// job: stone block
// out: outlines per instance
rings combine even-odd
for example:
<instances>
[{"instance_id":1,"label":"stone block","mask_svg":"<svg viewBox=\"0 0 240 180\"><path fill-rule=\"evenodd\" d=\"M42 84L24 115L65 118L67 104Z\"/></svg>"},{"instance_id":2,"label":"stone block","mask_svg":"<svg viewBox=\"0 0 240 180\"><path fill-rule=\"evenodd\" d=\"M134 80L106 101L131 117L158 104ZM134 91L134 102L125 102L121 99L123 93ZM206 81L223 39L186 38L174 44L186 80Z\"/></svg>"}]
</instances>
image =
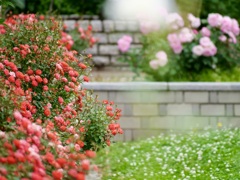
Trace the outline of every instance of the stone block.
<instances>
[{"instance_id":1,"label":"stone block","mask_svg":"<svg viewBox=\"0 0 240 180\"><path fill-rule=\"evenodd\" d=\"M93 47L89 48L82 52L84 55L85 53L88 54L97 55L98 53L98 46L95 44Z\"/></svg>"},{"instance_id":2,"label":"stone block","mask_svg":"<svg viewBox=\"0 0 240 180\"><path fill-rule=\"evenodd\" d=\"M124 140L124 134L117 134L117 135L113 137L113 141L116 142L123 142Z\"/></svg>"},{"instance_id":3,"label":"stone block","mask_svg":"<svg viewBox=\"0 0 240 180\"><path fill-rule=\"evenodd\" d=\"M127 30L127 31L134 32L138 32L139 30L139 26L138 22L134 21L128 21L126 22Z\"/></svg>"},{"instance_id":4,"label":"stone block","mask_svg":"<svg viewBox=\"0 0 240 180\"><path fill-rule=\"evenodd\" d=\"M209 93L210 99L210 103L217 103L218 101L218 93L216 92L211 92Z\"/></svg>"},{"instance_id":5,"label":"stone block","mask_svg":"<svg viewBox=\"0 0 240 180\"><path fill-rule=\"evenodd\" d=\"M193 115L200 115L200 105L198 104L194 104L192 105Z\"/></svg>"},{"instance_id":6,"label":"stone block","mask_svg":"<svg viewBox=\"0 0 240 180\"><path fill-rule=\"evenodd\" d=\"M131 35L123 33L112 33L108 35L109 44L110 43L117 43L119 39L123 37L124 35L128 35L131 36Z\"/></svg>"},{"instance_id":7,"label":"stone block","mask_svg":"<svg viewBox=\"0 0 240 180\"><path fill-rule=\"evenodd\" d=\"M89 23L92 25L92 31L95 32L99 32L103 30L102 23L102 21L98 20L93 20Z\"/></svg>"},{"instance_id":8,"label":"stone block","mask_svg":"<svg viewBox=\"0 0 240 180\"><path fill-rule=\"evenodd\" d=\"M107 34L103 33L94 33L93 35L96 39L97 37L98 42L97 40L97 43L101 43L106 44L108 41Z\"/></svg>"},{"instance_id":9,"label":"stone block","mask_svg":"<svg viewBox=\"0 0 240 180\"><path fill-rule=\"evenodd\" d=\"M126 129L140 129L141 127L141 121L139 117L132 117L128 116L130 117L122 116L124 117L121 117L119 121L118 121L121 126L121 128Z\"/></svg>"},{"instance_id":10,"label":"stone block","mask_svg":"<svg viewBox=\"0 0 240 180\"><path fill-rule=\"evenodd\" d=\"M116 102L117 98L116 99L117 95L117 92L109 91L108 95L109 94L108 100L111 101L112 101ZM119 101L118 104L120 103Z\"/></svg>"},{"instance_id":11,"label":"stone block","mask_svg":"<svg viewBox=\"0 0 240 180\"><path fill-rule=\"evenodd\" d=\"M227 117L218 117L217 126L217 128L229 128L230 127L229 118Z\"/></svg>"},{"instance_id":12,"label":"stone block","mask_svg":"<svg viewBox=\"0 0 240 180\"><path fill-rule=\"evenodd\" d=\"M164 92L154 91L150 92L146 91L147 92L141 92L141 102L146 103L170 103L175 102L175 96L174 92Z\"/></svg>"},{"instance_id":13,"label":"stone block","mask_svg":"<svg viewBox=\"0 0 240 180\"><path fill-rule=\"evenodd\" d=\"M221 103L240 103L240 93L238 92L219 92L218 97L218 102Z\"/></svg>"},{"instance_id":14,"label":"stone block","mask_svg":"<svg viewBox=\"0 0 240 180\"><path fill-rule=\"evenodd\" d=\"M79 27L80 27L84 29L85 31L87 29L90 24L90 21L88 20L80 20L78 21Z\"/></svg>"},{"instance_id":15,"label":"stone block","mask_svg":"<svg viewBox=\"0 0 240 180\"><path fill-rule=\"evenodd\" d=\"M74 29L75 27L76 21L74 20L64 20L63 24L67 26L66 30L69 31Z\"/></svg>"},{"instance_id":16,"label":"stone block","mask_svg":"<svg viewBox=\"0 0 240 180\"><path fill-rule=\"evenodd\" d=\"M115 26L115 31L127 31L127 25L126 21L116 21L114 22Z\"/></svg>"},{"instance_id":17,"label":"stone block","mask_svg":"<svg viewBox=\"0 0 240 180\"><path fill-rule=\"evenodd\" d=\"M134 105L130 104L125 104L122 110L122 115L125 116L132 116L133 114L133 107L132 106Z\"/></svg>"},{"instance_id":18,"label":"stone block","mask_svg":"<svg viewBox=\"0 0 240 180\"><path fill-rule=\"evenodd\" d=\"M175 128L177 129L184 130L186 129L187 130L193 130L202 129L208 127L209 127L209 121L208 117L192 116L185 116L183 117L177 117L175 121L175 126L176 124Z\"/></svg>"},{"instance_id":19,"label":"stone block","mask_svg":"<svg viewBox=\"0 0 240 180\"><path fill-rule=\"evenodd\" d=\"M229 122L228 122L230 127L233 128L238 127L239 129L240 125L240 118L238 117L231 117L229 118Z\"/></svg>"},{"instance_id":20,"label":"stone block","mask_svg":"<svg viewBox=\"0 0 240 180\"><path fill-rule=\"evenodd\" d=\"M141 102L140 98L141 99L140 93L132 92L116 92L115 101L117 103L139 103Z\"/></svg>"},{"instance_id":21,"label":"stone block","mask_svg":"<svg viewBox=\"0 0 240 180\"><path fill-rule=\"evenodd\" d=\"M93 61L96 66L105 66L110 64L110 58L107 56L93 56Z\"/></svg>"},{"instance_id":22,"label":"stone block","mask_svg":"<svg viewBox=\"0 0 240 180\"><path fill-rule=\"evenodd\" d=\"M214 129L216 129L217 128L218 118L216 117L209 117L209 126Z\"/></svg>"},{"instance_id":23,"label":"stone block","mask_svg":"<svg viewBox=\"0 0 240 180\"><path fill-rule=\"evenodd\" d=\"M124 137L124 141L132 141L133 139L133 134L132 130L127 129L123 129L124 133L123 135Z\"/></svg>"},{"instance_id":24,"label":"stone block","mask_svg":"<svg viewBox=\"0 0 240 180\"><path fill-rule=\"evenodd\" d=\"M234 114L234 106L231 104L227 104L226 107L226 115L229 116L233 116Z\"/></svg>"},{"instance_id":25,"label":"stone block","mask_svg":"<svg viewBox=\"0 0 240 180\"><path fill-rule=\"evenodd\" d=\"M234 115L236 116L240 116L240 105L239 104L235 104L237 105L234 105Z\"/></svg>"},{"instance_id":26,"label":"stone block","mask_svg":"<svg viewBox=\"0 0 240 180\"><path fill-rule=\"evenodd\" d=\"M165 104L160 104L159 107L159 114L160 116L164 116L167 115L167 105Z\"/></svg>"},{"instance_id":27,"label":"stone block","mask_svg":"<svg viewBox=\"0 0 240 180\"><path fill-rule=\"evenodd\" d=\"M111 32L115 31L114 25L114 21L110 20L104 20L103 22L103 26L104 32Z\"/></svg>"},{"instance_id":28,"label":"stone block","mask_svg":"<svg viewBox=\"0 0 240 180\"><path fill-rule=\"evenodd\" d=\"M177 92L175 92L175 102L178 103L183 103L183 92L181 91Z\"/></svg>"},{"instance_id":29,"label":"stone block","mask_svg":"<svg viewBox=\"0 0 240 180\"><path fill-rule=\"evenodd\" d=\"M98 97L98 98L100 101L104 100L108 100L108 92L104 91L94 91L94 93L93 94Z\"/></svg>"},{"instance_id":30,"label":"stone block","mask_svg":"<svg viewBox=\"0 0 240 180\"><path fill-rule=\"evenodd\" d=\"M156 104L134 104L133 107L133 115L136 116L153 116L158 115L158 105Z\"/></svg>"},{"instance_id":31,"label":"stone block","mask_svg":"<svg viewBox=\"0 0 240 180\"><path fill-rule=\"evenodd\" d=\"M167 107L167 114L170 115L184 116L185 115L193 115L193 110L192 105L188 104L168 104Z\"/></svg>"},{"instance_id":32,"label":"stone block","mask_svg":"<svg viewBox=\"0 0 240 180\"><path fill-rule=\"evenodd\" d=\"M225 114L225 106L220 104L207 104L205 105L201 105L200 107L201 115L206 116L224 116Z\"/></svg>"},{"instance_id":33,"label":"stone block","mask_svg":"<svg viewBox=\"0 0 240 180\"><path fill-rule=\"evenodd\" d=\"M184 102L189 103L207 103L209 100L208 92L185 92L184 95Z\"/></svg>"},{"instance_id":34,"label":"stone block","mask_svg":"<svg viewBox=\"0 0 240 180\"><path fill-rule=\"evenodd\" d=\"M138 33L134 33L133 38L133 42L136 43L141 43L141 40L140 40L142 36L142 34Z\"/></svg>"},{"instance_id":35,"label":"stone block","mask_svg":"<svg viewBox=\"0 0 240 180\"><path fill-rule=\"evenodd\" d=\"M148 117L150 118L142 117L141 120L141 129L165 129L170 130L175 128L175 117L173 116L155 116L153 117Z\"/></svg>"},{"instance_id":36,"label":"stone block","mask_svg":"<svg viewBox=\"0 0 240 180\"><path fill-rule=\"evenodd\" d=\"M119 54L118 47L117 45L100 45L99 49L100 55L118 55Z\"/></svg>"}]
</instances>

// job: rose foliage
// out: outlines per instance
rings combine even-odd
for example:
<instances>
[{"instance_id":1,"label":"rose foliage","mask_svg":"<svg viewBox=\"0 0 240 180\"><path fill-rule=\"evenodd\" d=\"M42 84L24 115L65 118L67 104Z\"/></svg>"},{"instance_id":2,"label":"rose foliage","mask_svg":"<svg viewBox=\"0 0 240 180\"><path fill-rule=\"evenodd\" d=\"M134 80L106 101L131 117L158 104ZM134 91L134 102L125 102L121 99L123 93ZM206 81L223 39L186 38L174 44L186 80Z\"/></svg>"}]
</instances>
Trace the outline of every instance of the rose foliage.
<instances>
[{"instance_id":1,"label":"rose foliage","mask_svg":"<svg viewBox=\"0 0 240 180\"><path fill-rule=\"evenodd\" d=\"M178 13L168 13L163 10L159 16L162 17L159 21L152 21L149 19L141 19L139 24L142 35L141 39L142 47L137 49L131 48L131 37L124 35L118 42L119 49L123 55L119 60L128 63L134 72L138 74L142 73L146 74L149 79L156 81L230 81L239 80L239 77L234 76L232 72L240 72L239 68L240 58L240 47L238 43L239 39L239 25L236 19L233 19L228 16L223 16L217 13L212 13L208 15L207 19L200 19L191 14L190 13L185 21ZM221 76L225 73L225 77Z\"/></svg>"},{"instance_id":2,"label":"rose foliage","mask_svg":"<svg viewBox=\"0 0 240 180\"><path fill-rule=\"evenodd\" d=\"M0 179L42 180L51 180L72 179L83 180L88 171L97 168L91 162L91 158L95 157L95 151L104 146L110 145L111 137L119 133L124 133L117 122L121 114L121 110L113 106L113 102L105 101L101 102L90 92L82 88L82 83L90 81L88 75L90 71L88 63L88 58L83 56L77 57L77 51L70 51L61 37L62 27L61 23L57 18L51 17L42 21L33 14L21 15L14 15L6 19L3 25L0 25L0 135Z\"/></svg>"}]
</instances>

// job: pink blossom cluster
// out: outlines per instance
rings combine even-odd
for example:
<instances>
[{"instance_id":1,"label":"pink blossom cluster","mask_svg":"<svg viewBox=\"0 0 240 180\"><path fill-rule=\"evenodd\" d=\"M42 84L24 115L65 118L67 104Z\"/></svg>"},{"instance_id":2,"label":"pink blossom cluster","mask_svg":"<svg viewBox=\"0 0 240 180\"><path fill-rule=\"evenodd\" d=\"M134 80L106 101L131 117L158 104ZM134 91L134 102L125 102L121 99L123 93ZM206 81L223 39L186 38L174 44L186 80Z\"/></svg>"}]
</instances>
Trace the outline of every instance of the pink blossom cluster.
<instances>
[{"instance_id":1,"label":"pink blossom cluster","mask_svg":"<svg viewBox=\"0 0 240 180\"><path fill-rule=\"evenodd\" d=\"M217 53L217 49L216 47L209 37L202 37L199 42L200 42L200 44L193 47L192 50L193 54L197 55L198 56L204 56L208 57L209 56L213 56Z\"/></svg>"},{"instance_id":2,"label":"pink blossom cluster","mask_svg":"<svg viewBox=\"0 0 240 180\"><path fill-rule=\"evenodd\" d=\"M193 28L198 28L201 24L200 18L198 18L191 14L188 14L188 20L190 21L192 29Z\"/></svg>"},{"instance_id":3,"label":"pink blossom cluster","mask_svg":"<svg viewBox=\"0 0 240 180\"><path fill-rule=\"evenodd\" d=\"M154 21L150 21L152 20L148 21L140 21L140 30L143 34L147 34L151 32L158 31L160 28L160 26L158 22Z\"/></svg>"},{"instance_id":4,"label":"pink blossom cluster","mask_svg":"<svg viewBox=\"0 0 240 180\"><path fill-rule=\"evenodd\" d=\"M158 52L157 52L155 56L156 56L157 59L151 60L149 63L150 67L153 69L159 69L157 68L162 67L166 65L168 61L167 56L167 55L164 51L160 51Z\"/></svg>"},{"instance_id":5,"label":"pink blossom cluster","mask_svg":"<svg viewBox=\"0 0 240 180\"><path fill-rule=\"evenodd\" d=\"M130 47L132 41L132 37L128 35L124 35L123 37L118 40L118 47L121 52L123 52L123 53L128 51Z\"/></svg>"},{"instance_id":6,"label":"pink blossom cluster","mask_svg":"<svg viewBox=\"0 0 240 180\"><path fill-rule=\"evenodd\" d=\"M224 34L219 37L219 40L224 41L228 40L226 35L230 36L229 37L229 42L236 43L237 43L236 36L238 36L240 32L239 25L236 19L233 19L228 16L223 16L217 13L211 13L210 15L209 13L207 20L210 26L213 27L220 28L220 29Z\"/></svg>"},{"instance_id":7,"label":"pink blossom cluster","mask_svg":"<svg viewBox=\"0 0 240 180\"><path fill-rule=\"evenodd\" d=\"M182 17L177 13L170 13L166 18L166 22L168 26L170 26L171 29L176 30L184 26L184 21Z\"/></svg>"},{"instance_id":8,"label":"pink blossom cluster","mask_svg":"<svg viewBox=\"0 0 240 180\"><path fill-rule=\"evenodd\" d=\"M184 27L186 28L182 28L179 33L172 33L167 36L168 41L175 54L180 54L182 52L183 48L182 44L184 43L191 42L192 42L194 38L194 34L192 30L188 28Z\"/></svg>"}]
</instances>

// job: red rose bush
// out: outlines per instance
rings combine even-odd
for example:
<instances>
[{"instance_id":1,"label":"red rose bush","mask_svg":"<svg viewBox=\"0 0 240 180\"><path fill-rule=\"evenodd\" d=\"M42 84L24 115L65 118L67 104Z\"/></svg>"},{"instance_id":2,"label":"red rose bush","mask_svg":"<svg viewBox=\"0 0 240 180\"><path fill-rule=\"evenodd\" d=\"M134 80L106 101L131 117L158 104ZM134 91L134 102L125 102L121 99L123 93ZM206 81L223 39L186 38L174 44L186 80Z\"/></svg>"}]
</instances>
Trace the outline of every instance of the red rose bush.
<instances>
[{"instance_id":1,"label":"red rose bush","mask_svg":"<svg viewBox=\"0 0 240 180\"><path fill-rule=\"evenodd\" d=\"M95 157L95 151L110 144L111 139L114 135L124 133L117 122L121 115L121 110L113 106L113 102L105 101L101 102L88 91L81 87L83 81L89 81L88 75L91 69L88 62L88 57L81 56L78 59L76 51L72 51L63 43L61 34L62 30L61 22L57 19L53 17L43 20L39 20L34 14L22 15L14 15L6 19L3 25L1 25L0 42L0 128L0 180L17 178L23 180L31 179L38 180L85 179L85 175L92 169L97 170L97 167L91 164L91 158Z\"/></svg>"}]
</instances>

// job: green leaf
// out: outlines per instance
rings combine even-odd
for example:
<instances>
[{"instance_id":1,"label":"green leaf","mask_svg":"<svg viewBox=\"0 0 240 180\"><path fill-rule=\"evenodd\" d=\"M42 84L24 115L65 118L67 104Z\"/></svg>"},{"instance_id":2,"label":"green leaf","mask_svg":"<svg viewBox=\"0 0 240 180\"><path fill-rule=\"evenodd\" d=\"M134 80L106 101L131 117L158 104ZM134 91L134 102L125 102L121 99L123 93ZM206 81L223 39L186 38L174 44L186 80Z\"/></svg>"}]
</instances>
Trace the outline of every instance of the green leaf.
<instances>
[{"instance_id":1,"label":"green leaf","mask_svg":"<svg viewBox=\"0 0 240 180\"><path fill-rule=\"evenodd\" d=\"M21 9L24 9L25 7L25 0L13 0L13 3L18 7Z\"/></svg>"},{"instance_id":2,"label":"green leaf","mask_svg":"<svg viewBox=\"0 0 240 180\"><path fill-rule=\"evenodd\" d=\"M5 19L0 19L0 24L3 24L4 20Z\"/></svg>"}]
</instances>

